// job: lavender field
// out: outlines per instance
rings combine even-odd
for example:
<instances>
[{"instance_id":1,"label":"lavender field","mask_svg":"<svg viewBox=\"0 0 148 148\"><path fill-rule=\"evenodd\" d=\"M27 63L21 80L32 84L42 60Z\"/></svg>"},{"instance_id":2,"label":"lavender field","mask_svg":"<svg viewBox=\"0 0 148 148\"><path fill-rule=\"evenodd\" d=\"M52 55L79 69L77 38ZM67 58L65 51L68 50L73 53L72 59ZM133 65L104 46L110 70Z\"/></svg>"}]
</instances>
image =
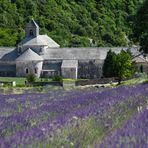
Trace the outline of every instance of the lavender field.
<instances>
[{"instance_id":1,"label":"lavender field","mask_svg":"<svg viewBox=\"0 0 148 148\"><path fill-rule=\"evenodd\" d=\"M26 147L61 148L86 148L84 147L104 148L113 147L111 148L122 147L144 148L148 147L148 127L147 129L148 121L148 84L136 84L138 85L122 86L115 88L105 88L101 89L95 88L89 88L80 90L66 91L62 90L50 91L45 94L25 93L27 94L14 94L0 95L0 148Z\"/></svg>"}]
</instances>

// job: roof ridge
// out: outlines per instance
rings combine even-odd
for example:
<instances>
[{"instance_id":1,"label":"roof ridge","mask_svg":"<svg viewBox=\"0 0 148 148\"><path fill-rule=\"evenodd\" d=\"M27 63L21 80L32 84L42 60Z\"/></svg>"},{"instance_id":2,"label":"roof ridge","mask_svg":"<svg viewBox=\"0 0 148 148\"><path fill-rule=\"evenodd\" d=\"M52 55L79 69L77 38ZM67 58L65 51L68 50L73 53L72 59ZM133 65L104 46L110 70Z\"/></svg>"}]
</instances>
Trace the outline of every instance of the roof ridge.
<instances>
[{"instance_id":1,"label":"roof ridge","mask_svg":"<svg viewBox=\"0 0 148 148\"><path fill-rule=\"evenodd\" d=\"M30 22L34 22L33 23L36 27L40 27L39 26L33 18L32 18Z\"/></svg>"},{"instance_id":2,"label":"roof ridge","mask_svg":"<svg viewBox=\"0 0 148 148\"><path fill-rule=\"evenodd\" d=\"M38 35L37 38L39 40L47 45L48 45L46 41L42 40L43 39L38 37L41 35Z\"/></svg>"},{"instance_id":3,"label":"roof ridge","mask_svg":"<svg viewBox=\"0 0 148 148\"><path fill-rule=\"evenodd\" d=\"M19 56L16 60L17 61L35 61L42 60L44 59L30 48L29 48Z\"/></svg>"}]
</instances>

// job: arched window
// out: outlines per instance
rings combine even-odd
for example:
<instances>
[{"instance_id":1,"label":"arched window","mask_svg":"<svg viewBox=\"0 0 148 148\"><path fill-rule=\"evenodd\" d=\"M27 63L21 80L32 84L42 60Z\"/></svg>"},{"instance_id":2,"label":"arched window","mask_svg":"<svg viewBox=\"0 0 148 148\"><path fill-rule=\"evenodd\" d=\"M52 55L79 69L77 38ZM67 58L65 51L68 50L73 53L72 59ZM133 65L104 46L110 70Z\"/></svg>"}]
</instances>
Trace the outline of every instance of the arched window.
<instances>
[{"instance_id":1,"label":"arched window","mask_svg":"<svg viewBox=\"0 0 148 148\"><path fill-rule=\"evenodd\" d=\"M33 30L30 30L30 36L33 36Z\"/></svg>"},{"instance_id":2,"label":"arched window","mask_svg":"<svg viewBox=\"0 0 148 148\"><path fill-rule=\"evenodd\" d=\"M27 75L29 71L27 67L26 69L26 73Z\"/></svg>"},{"instance_id":3,"label":"arched window","mask_svg":"<svg viewBox=\"0 0 148 148\"><path fill-rule=\"evenodd\" d=\"M37 74L37 68L35 68L35 74Z\"/></svg>"}]
</instances>

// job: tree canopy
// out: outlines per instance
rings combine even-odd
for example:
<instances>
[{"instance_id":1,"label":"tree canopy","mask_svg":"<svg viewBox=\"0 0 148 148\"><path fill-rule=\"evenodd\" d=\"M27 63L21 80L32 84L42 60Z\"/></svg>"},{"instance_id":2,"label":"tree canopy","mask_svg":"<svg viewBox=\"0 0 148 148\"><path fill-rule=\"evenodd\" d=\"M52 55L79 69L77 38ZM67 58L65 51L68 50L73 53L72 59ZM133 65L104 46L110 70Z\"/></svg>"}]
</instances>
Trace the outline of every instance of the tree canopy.
<instances>
[{"instance_id":1,"label":"tree canopy","mask_svg":"<svg viewBox=\"0 0 148 148\"><path fill-rule=\"evenodd\" d=\"M116 60L117 56L116 55L114 51L113 53L110 49L107 54L107 56L104 62L103 69L103 76L106 77L116 77L117 76L116 71Z\"/></svg>"},{"instance_id":2,"label":"tree canopy","mask_svg":"<svg viewBox=\"0 0 148 148\"><path fill-rule=\"evenodd\" d=\"M116 53L111 51L110 49L107 54L106 58L104 62L103 69L103 76L106 77L118 77L119 81L120 84L120 81L124 78L130 77L133 74L134 70L133 66L132 57L129 52L123 50L122 49L120 53L116 54Z\"/></svg>"},{"instance_id":3,"label":"tree canopy","mask_svg":"<svg viewBox=\"0 0 148 148\"><path fill-rule=\"evenodd\" d=\"M140 40L141 50L142 50L147 53L148 53L148 0L145 0L145 1L138 11L136 16L135 17L135 26L134 24L135 37L139 42Z\"/></svg>"},{"instance_id":4,"label":"tree canopy","mask_svg":"<svg viewBox=\"0 0 148 148\"><path fill-rule=\"evenodd\" d=\"M116 74L119 79L119 84L121 80L121 79L130 77L133 73L134 71L132 59L131 55L127 52L123 50L118 54L117 55L116 62L115 66L116 64L116 69L115 69L117 73Z\"/></svg>"},{"instance_id":5,"label":"tree canopy","mask_svg":"<svg viewBox=\"0 0 148 148\"><path fill-rule=\"evenodd\" d=\"M74 46L78 47L83 46L126 46L129 42L128 38L132 41L131 34L133 34L132 28L133 22L133 17L136 13L138 8L144 0L81 0L27 0L1 0L0 3L0 46L14 46L18 41L24 37L24 31L26 23L33 17L37 22L41 28L40 30L41 34L47 34L53 38L57 42L62 46Z\"/></svg>"}]
</instances>

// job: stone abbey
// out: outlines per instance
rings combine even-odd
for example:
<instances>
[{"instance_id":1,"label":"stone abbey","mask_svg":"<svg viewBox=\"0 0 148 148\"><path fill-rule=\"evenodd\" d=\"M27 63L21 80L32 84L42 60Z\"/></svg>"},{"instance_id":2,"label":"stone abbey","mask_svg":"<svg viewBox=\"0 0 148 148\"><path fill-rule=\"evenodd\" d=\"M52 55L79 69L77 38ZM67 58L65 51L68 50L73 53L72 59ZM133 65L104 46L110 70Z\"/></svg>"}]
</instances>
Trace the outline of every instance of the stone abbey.
<instances>
[{"instance_id":1,"label":"stone abbey","mask_svg":"<svg viewBox=\"0 0 148 148\"><path fill-rule=\"evenodd\" d=\"M26 36L17 46L13 48L5 47L0 47L0 76L14 76L23 77L30 73L34 73L38 77L51 77L57 75L59 75L65 78L75 78L73 79L82 78L102 78L102 69L104 61L106 57L107 53L110 49L118 54L122 49L127 51L128 47L117 47L113 48L107 47L101 47L79 48L60 48L60 45L53 40L47 35L40 35L39 31L39 27L36 22L32 19L26 26ZM134 47L130 49L132 53L135 57L135 61L136 61L138 66L137 69L142 65L147 65L148 65L148 60L139 52L138 47ZM144 70L147 72L148 71L148 67L146 66Z\"/></svg>"}]
</instances>

